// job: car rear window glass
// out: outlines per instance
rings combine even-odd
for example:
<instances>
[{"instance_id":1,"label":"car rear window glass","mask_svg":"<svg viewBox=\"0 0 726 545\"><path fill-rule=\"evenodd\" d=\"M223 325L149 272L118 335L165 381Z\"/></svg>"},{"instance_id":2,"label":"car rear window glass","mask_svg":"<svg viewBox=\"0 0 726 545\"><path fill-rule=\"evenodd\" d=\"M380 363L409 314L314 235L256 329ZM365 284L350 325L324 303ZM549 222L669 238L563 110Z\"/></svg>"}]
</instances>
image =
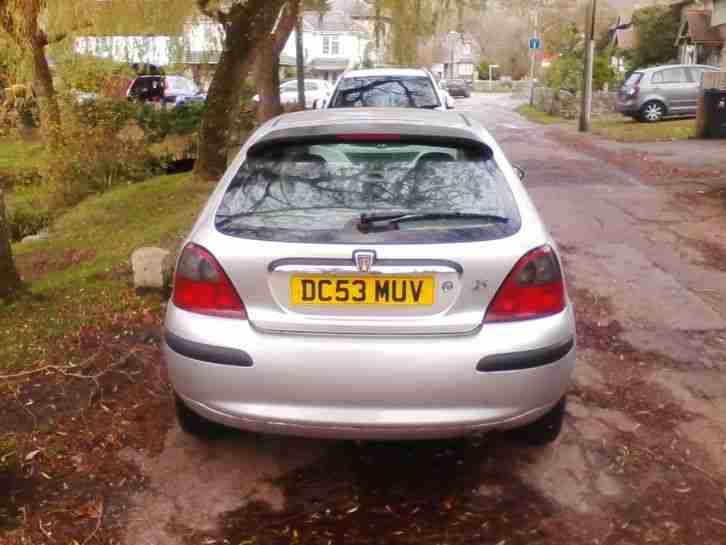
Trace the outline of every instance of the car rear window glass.
<instances>
[{"instance_id":1,"label":"car rear window glass","mask_svg":"<svg viewBox=\"0 0 726 545\"><path fill-rule=\"evenodd\" d=\"M139 77L134 82L129 92L129 95L144 100L151 100L161 98L163 95L162 77Z\"/></svg>"},{"instance_id":2,"label":"car rear window glass","mask_svg":"<svg viewBox=\"0 0 726 545\"><path fill-rule=\"evenodd\" d=\"M342 79L336 90L330 107L336 108L343 107L398 107L421 108L437 108L440 104L436 92L429 78L422 76L392 76L351 77Z\"/></svg>"},{"instance_id":3,"label":"car rear window glass","mask_svg":"<svg viewBox=\"0 0 726 545\"><path fill-rule=\"evenodd\" d=\"M640 72L633 72L627 79L624 84L626 86L633 86L638 84L642 78L644 73Z\"/></svg>"},{"instance_id":4,"label":"car rear window glass","mask_svg":"<svg viewBox=\"0 0 726 545\"><path fill-rule=\"evenodd\" d=\"M427 243L491 240L510 236L519 230L521 221L509 184L488 150L464 146L415 141L353 142L322 141L322 142L277 145L247 157L230 183L217 210L215 221L218 230L228 235L267 241L322 243ZM446 217L421 218L394 226L382 223L379 229L361 229L362 214L446 214ZM461 213L463 217L452 217L450 213ZM472 218L469 214L485 216Z\"/></svg>"}]
</instances>

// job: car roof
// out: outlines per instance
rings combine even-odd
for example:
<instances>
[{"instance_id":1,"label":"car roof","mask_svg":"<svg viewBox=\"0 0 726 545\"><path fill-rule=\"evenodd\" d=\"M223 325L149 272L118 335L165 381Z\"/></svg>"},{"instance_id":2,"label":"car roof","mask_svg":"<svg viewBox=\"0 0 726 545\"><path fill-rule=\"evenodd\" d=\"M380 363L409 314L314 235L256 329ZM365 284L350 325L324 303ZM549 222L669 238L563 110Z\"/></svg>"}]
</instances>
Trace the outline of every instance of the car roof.
<instances>
[{"instance_id":1,"label":"car roof","mask_svg":"<svg viewBox=\"0 0 726 545\"><path fill-rule=\"evenodd\" d=\"M716 71L720 68L709 65L693 64L670 64L668 65L661 65L645 68L641 68L634 71L637 72L650 72L670 68L699 68L710 69Z\"/></svg>"},{"instance_id":2,"label":"car roof","mask_svg":"<svg viewBox=\"0 0 726 545\"><path fill-rule=\"evenodd\" d=\"M471 140L491 146L494 140L480 125L474 124L463 114L444 111L410 108L338 108L330 109L310 110L281 115L259 129L250 145L266 141L315 136L327 136L339 134L363 133L384 134L396 133L414 136L436 136Z\"/></svg>"},{"instance_id":3,"label":"car roof","mask_svg":"<svg viewBox=\"0 0 726 545\"><path fill-rule=\"evenodd\" d=\"M423 76L428 77L428 73L422 69L406 68L377 68L373 69L366 69L349 71L343 74L342 78L364 77L387 76Z\"/></svg>"}]
</instances>

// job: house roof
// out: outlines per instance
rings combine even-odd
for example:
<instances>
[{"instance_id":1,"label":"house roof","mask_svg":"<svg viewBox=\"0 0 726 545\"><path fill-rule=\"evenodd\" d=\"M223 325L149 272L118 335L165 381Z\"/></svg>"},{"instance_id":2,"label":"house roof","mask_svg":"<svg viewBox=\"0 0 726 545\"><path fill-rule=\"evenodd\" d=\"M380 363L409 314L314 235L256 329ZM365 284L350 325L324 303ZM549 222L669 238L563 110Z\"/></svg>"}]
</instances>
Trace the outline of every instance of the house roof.
<instances>
[{"instance_id":1,"label":"house roof","mask_svg":"<svg viewBox=\"0 0 726 545\"><path fill-rule=\"evenodd\" d=\"M341 11L332 11L322 14L316 11L308 11L303 13L303 18L304 30L309 31L332 32L367 32L364 25L354 20L348 15Z\"/></svg>"},{"instance_id":2,"label":"house roof","mask_svg":"<svg viewBox=\"0 0 726 545\"><path fill-rule=\"evenodd\" d=\"M703 10L689 10L685 13L678 37L678 43L688 39L693 43L711 45L722 45L724 42L717 28L711 26L711 12Z\"/></svg>"}]
</instances>

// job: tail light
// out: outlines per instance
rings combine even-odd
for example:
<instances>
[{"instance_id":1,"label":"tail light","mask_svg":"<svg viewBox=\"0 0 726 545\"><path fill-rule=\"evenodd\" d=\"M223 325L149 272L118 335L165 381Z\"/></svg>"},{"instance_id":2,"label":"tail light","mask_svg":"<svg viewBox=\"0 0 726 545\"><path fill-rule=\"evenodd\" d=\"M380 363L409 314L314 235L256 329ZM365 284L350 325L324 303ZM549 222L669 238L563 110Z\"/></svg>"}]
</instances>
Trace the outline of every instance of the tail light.
<instances>
[{"instance_id":1,"label":"tail light","mask_svg":"<svg viewBox=\"0 0 726 545\"><path fill-rule=\"evenodd\" d=\"M560 313L565 307L565 291L564 282L558 260L552 248L548 246L543 246L530 252L518 261L501 286L490 304L484 322L498 322L524 320L543 317Z\"/></svg>"},{"instance_id":2,"label":"tail light","mask_svg":"<svg viewBox=\"0 0 726 545\"><path fill-rule=\"evenodd\" d=\"M174 284L174 290L172 300L175 306L193 313L241 319L246 319L246 312L243 304L233 285L215 258L202 247L190 243L184 248L175 273Z\"/></svg>"}]
</instances>

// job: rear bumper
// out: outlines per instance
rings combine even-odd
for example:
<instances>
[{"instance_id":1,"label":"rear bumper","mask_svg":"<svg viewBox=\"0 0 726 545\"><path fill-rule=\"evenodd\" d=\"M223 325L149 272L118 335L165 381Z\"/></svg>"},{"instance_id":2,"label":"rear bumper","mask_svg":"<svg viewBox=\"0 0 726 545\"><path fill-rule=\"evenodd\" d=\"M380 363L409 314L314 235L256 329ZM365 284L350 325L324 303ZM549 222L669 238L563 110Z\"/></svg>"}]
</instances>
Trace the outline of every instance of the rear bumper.
<instances>
[{"instance_id":1,"label":"rear bumper","mask_svg":"<svg viewBox=\"0 0 726 545\"><path fill-rule=\"evenodd\" d=\"M639 109L638 100L634 98L632 99L625 99L617 98L615 108L617 112L627 115L633 115L638 113Z\"/></svg>"},{"instance_id":2,"label":"rear bumper","mask_svg":"<svg viewBox=\"0 0 726 545\"><path fill-rule=\"evenodd\" d=\"M565 394L575 362L575 348L566 344L572 339L574 328L571 310L552 317L522 323L489 325L472 334L460 336L418 337L269 334L256 331L248 322L192 315L170 305L166 323L168 332L181 339L247 354L251 365L212 363L200 360L205 351L181 354L165 344L165 355L174 389L190 408L211 421L246 430L313 437L368 439L413 439L451 437L495 429L510 429L532 422L548 411ZM510 356L538 350L547 352L549 359L525 359ZM498 364L518 362L515 369L493 371ZM553 362L554 348L562 350Z\"/></svg>"}]
</instances>

